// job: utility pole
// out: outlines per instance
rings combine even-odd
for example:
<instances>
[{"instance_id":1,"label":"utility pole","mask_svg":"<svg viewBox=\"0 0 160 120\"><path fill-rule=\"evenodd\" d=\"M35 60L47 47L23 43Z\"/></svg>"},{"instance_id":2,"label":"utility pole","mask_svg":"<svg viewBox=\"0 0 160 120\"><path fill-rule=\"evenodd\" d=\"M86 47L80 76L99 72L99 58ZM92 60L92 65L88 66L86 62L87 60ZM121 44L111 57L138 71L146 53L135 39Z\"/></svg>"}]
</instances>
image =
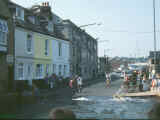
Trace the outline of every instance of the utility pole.
<instances>
[{"instance_id":1,"label":"utility pole","mask_svg":"<svg viewBox=\"0 0 160 120\"><path fill-rule=\"evenodd\" d=\"M156 26L155 13L155 0L153 0L153 16L154 30L154 64L155 74L156 72Z\"/></svg>"}]
</instances>

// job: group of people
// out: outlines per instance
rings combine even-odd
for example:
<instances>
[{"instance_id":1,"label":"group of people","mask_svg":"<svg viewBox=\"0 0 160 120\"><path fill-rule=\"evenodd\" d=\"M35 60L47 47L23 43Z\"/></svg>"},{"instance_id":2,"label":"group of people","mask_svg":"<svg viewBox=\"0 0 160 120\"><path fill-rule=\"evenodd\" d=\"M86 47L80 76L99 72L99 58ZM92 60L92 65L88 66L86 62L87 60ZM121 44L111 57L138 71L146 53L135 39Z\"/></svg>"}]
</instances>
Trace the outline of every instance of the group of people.
<instances>
[{"instance_id":1,"label":"group of people","mask_svg":"<svg viewBox=\"0 0 160 120\"><path fill-rule=\"evenodd\" d=\"M45 84L49 87L47 88L53 88L55 86L62 87L60 86L65 86L67 81L66 82L62 76L57 76L56 74L52 74L50 77L47 73L44 79L45 80Z\"/></svg>"},{"instance_id":2,"label":"group of people","mask_svg":"<svg viewBox=\"0 0 160 120\"><path fill-rule=\"evenodd\" d=\"M147 81L148 83L147 78L147 77L145 73L143 73L139 72L137 76L137 80L139 80L140 81L139 86L139 90L140 92L145 91L147 91L148 90L147 83L148 85Z\"/></svg>"},{"instance_id":3,"label":"group of people","mask_svg":"<svg viewBox=\"0 0 160 120\"><path fill-rule=\"evenodd\" d=\"M148 85L147 76L145 72L140 71L136 72L138 71L134 71L130 77L125 75L124 76L124 85L125 85L127 89L126 89L128 93L129 88L134 87L136 91L136 89L137 85L138 87L140 92L148 90L148 86L146 85ZM131 85L133 86L130 86Z\"/></svg>"},{"instance_id":4,"label":"group of people","mask_svg":"<svg viewBox=\"0 0 160 120\"><path fill-rule=\"evenodd\" d=\"M82 90L82 84L83 84L81 75L77 76L79 75L77 75L73 77L72 78L69 83L69 87L72 89L73 95L75 92L79 92L79 94Z\"/></svg>"}]
</instances>

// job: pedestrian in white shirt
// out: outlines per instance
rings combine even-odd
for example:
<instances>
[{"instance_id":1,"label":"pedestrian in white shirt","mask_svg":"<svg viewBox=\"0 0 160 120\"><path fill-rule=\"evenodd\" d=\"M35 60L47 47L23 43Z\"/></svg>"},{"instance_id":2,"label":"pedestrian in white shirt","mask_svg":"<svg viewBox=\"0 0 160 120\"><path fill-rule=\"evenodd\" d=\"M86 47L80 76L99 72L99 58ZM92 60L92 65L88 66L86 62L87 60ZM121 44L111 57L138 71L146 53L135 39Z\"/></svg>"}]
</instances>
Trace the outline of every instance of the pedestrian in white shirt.
<instances>
[{"instance_id":1,"label":"pedestrian in white shirt","mask_svg":"<svg viewBox=\"0 0 160 120\"><path fill-rule=\"evenodd\" d=\"M82 87L82 77L80 75L77 79L78 91L80 94Z\"/></svg>"}]
</instances>

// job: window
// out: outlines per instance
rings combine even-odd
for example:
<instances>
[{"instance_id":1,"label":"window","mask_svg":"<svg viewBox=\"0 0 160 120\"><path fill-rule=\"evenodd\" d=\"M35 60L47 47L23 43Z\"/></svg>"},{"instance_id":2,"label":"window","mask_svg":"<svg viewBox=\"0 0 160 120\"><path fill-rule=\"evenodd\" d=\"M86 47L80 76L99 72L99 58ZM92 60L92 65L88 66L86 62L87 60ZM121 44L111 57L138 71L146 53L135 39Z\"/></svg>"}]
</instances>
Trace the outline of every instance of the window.
<instances>
[{"instance_id":1,"label":"window","mask_svg":"<svg viewBox=\"0 0 160 120\"><path fill-rule=\"evenodd\" d=\"M33 16L28 16L28 19L30 23L35 24L35 17Z\"/></svg>"},{"instance_id":2,"label":"window","mask_svg":"<svg viewBox=\"0 0 160 120\"><path fill-rule=\"evenodd\" d=\"M62 44L60 43L58 44L59 50L59 56L62 56Z\"/></svg>"},{"instance_id":3,"label":"window","mask_svg":"<svg viewBox=\"0 0 160 120\"><path fill-rule=\"evenodd\" d=\"M27 35L26 48L28 53L32 53L32 35L30 34Z\"/></svg>"},{"instance_id":4,"label":"window","mask_svg":"<svg viewBox=\"0 0 160 120\"><path fill-rule=\"evenodd\" d=\"M75 56L75 47L73 47L73 56Z\"/></svg>"},{"instance_id":5,"label":"window","mask_svg":"<svg viewBox=\"0 0 160 120\"><path fill-rule=\"evenodd\" d=\"M24 10L19 7L17 7L16 10L16 17L19 19L24 20Z\"/></svg>"},{"instance_id":6,"label":"window","mask_svg":"<svg viewBox=\"0 0 160 120\"><path fill-rule=\"evenodd\" d=\"M56 73L56 64L53 64L53 73Z\"/></svg>"},{"instance_id":7,"label":"window","mask_svg":"<svg viewBox=\"0 0 160 120\"><path fill-rule=\"evenodd\" d=\"M62 65L59 65L59 76L61 76L61 73Z\"/></svg>"},{"instance_id":8,"label":"window","mask_svg":"<svg viewBox=\"0 0 160 120\"><path fill-rule=\"evenodd\" d=\"M52 21L49 21L48 24L48 31L53 32L53 25Z\"/></svg>"},{"instance_id":9,"label":"window","mask_svg":"<svg viewBox=\"0 0 160 120\"><path fill-rule=\"evenodd\" d=\"M66 65L64 65L64 77L66 74Z\"/></svg>"},{"instance_id":10,"label":"window","mask_svg":"<svg viewBox=\"0 0 160 120\"><path fill-rule=\"evenodd\" d=\"M46 64L46 74L49 74L49 64Z\"/></svg>"},{"instance_id":11,"label":"window","mask_svg":"<svg viewBox=\"0 0 160 120\"><path fill-rule=\"evenodd\" d=\"M48 56L49 54L49 40L45 40L45 55Z\"/></svg>"},{"instance_id":12,"label":"window","mask_svg":"<svg viewBox=\"0 0 160 120\"><path fill-rule=\"evenodd\" d=\"M7 33L0 31L0 44L4 44L3 45L5 44L6 46L7 40Z\"/></svg>"},{"instance_id":13,"label":"window","mask_svg":"<svg viewBox=\"0 0 160 120\"><path fill-rule=\"evenodd\" d=\"M24 65L25 64L21 63L19 64L18 65L18 75L17 76L18 80L23 80L24 78Z\"/></svg>"},{"instance_id":14,"label":"window","mask_svg":"<svg viewBox=\"0 0 160 120\"><path fill-rule=\"evenodd\" d=\"M41 64L37 64L36 67L36 78L43 78L43 65Z\"/></svg>"},{"instance_id":15,"label":"window","mask_svg":"<svg viewBox=\"0 0 160 120\"><path fill-rule=\"evenodd\" d=\"M0 44L6 45L7 43L7 36L8 30L8 26L6 21L0 19Z\"/></svg>"},{"instance_id":16,"label":"window","mask_svg":"<svg viewBox=\"0 0 160 120\"><path fill-rule=\"evenodd\" d=\"M30 64L28 64L27 69L27 77L30 78L31 78L32 65Z\"/></svg>"}]
</instances>

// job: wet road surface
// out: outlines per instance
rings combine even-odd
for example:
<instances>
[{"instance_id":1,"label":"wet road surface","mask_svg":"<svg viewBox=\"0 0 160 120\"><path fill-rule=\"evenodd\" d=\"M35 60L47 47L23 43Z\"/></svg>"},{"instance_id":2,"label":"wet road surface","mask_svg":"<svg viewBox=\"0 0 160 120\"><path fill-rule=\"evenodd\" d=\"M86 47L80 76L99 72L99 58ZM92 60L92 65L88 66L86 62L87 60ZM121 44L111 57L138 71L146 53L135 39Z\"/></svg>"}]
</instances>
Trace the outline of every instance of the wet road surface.
<instances>
[{"instance_id":1,"label":"wet road surface","mask_svg":"<svg viewBox=\"0 0 160 120\"><path fill-rule=\"evenodd\" d=\"M73 110L77 117L78 118L87 118L89 119L94 118L98 119L111 118L130 119L147 119L148 117L148 113L151 109L153 105L154 101L153 99L145 98L115 98L111 96L116 93L120 89L122 82L122 80L117 80L113 82L112 83L110 88L106 88L104 82L99 83L83 89L81 93L76 94L72 100L73 100L71 105L63 106L64 107ZM43 113L45 114L41 114L33 116L33 118L48 118L48 113Z\"/></svg>"}]
</instances>

